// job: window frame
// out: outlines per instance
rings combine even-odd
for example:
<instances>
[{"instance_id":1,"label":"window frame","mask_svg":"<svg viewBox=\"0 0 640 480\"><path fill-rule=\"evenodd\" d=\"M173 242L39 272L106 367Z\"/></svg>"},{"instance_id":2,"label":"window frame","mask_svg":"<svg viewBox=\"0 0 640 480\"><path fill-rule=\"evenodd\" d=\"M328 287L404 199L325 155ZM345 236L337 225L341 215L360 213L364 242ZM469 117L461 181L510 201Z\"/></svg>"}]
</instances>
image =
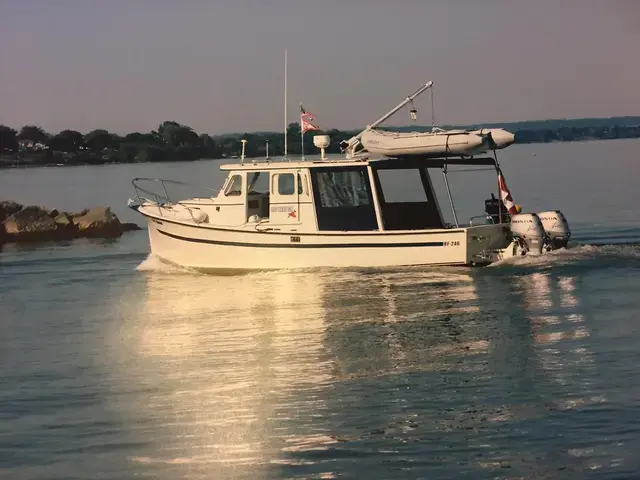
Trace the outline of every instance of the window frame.
<instances>
[{"instance_id":1,"label":"window frame","mask_svg":"<svg viewBox=\"0 0 640 480\"><path fill-rule=\"evenodd\" d=\"M239 173L235 173L229 177L227 184L225 188L224 193L225 197L233 197L242 196L243 192L243 175ZM238 193L230 193L236 191L231 189L235 184L235 178L239 178L240 186Z\"/></svg>"},{"instance_id":2,"label":"window frame","mask_svg":"<svg viewBox=\"0 0 640 480\"><path fill-rule=\"evenodd\" d=\"M284 172L282 173L278 173L276 178L277 194L280 196L287 196L287 197L291 196L296 195L296 175L291 172ZM280 180L285 176L290 176L293 182L292 187L290 192L284 193L281 189L281 185ZM299 186L298 188L298 194L299 192Z\"/></svg>"}]
</instances>

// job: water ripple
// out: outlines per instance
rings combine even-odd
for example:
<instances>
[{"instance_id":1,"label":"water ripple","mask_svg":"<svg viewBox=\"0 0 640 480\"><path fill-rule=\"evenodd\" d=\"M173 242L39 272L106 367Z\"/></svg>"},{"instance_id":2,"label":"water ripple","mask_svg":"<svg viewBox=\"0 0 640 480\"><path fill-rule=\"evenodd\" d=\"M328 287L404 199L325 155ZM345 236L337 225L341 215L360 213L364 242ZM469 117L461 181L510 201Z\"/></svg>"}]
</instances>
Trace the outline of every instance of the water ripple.
<instances>
[{"instance_id":1,"label":"water ripple","mask_svg":"<svg viewBox=\"0 0 640 480\"><path fill-rule=\"evenodd\" d=\"M628 290L640 286L637 246L581 247L545 259L519 260L486 269L401 269L354 271L323 270L263 273L218 277L166 266L150 258L135 270L141 257L116 254L111 265L93 266L83 258L69 259L69 276L44 278L39 287L57 291L57 308L48 312L26 287L30 273L55 270L55 262L26 264L15 288L4 293L2 325L0 380L0 452L0 475L18 478L77 478L150 476L154 478L582 478L613 473L624 475L638 468L640 389L635 367L640 359L633 341L639 330L633 319L640 303Z\"/></svg>"}]
</instances>

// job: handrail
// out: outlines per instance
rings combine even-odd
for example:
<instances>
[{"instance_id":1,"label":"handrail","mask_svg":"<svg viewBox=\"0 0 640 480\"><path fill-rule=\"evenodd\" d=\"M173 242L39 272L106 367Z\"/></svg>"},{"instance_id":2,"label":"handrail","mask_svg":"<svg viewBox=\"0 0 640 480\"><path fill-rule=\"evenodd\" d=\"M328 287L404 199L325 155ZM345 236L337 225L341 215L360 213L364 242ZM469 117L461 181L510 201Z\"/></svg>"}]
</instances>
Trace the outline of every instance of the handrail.
<instances>
[{"instance_id":1,"label":"handrail","mask_svg":"<svg viewBox=\"0 0 640 480\"><path fill-rule=\"evenodd\" d=\"M172 180L148 177L136 177L131 180L137 200L142 204L144 200L154 203L158 206L159 215L164 216L161 207L166 203L170 204L174 203L171 199L169 195L165 184L183 185L200 188L215 193L215 195L211 195L211 199L220 192L220 189L214 189L185 182ZM161 184L164 195L145 189L137 183L141 181L156 182ZM193 215L191 207L183 205L188 211L194 223L199 223ZM140 195L141 191L144 194L152 196L153 200Z\"/></svg>"},{"instance_id":2,"label":"handrail","mask_svg":"<svg viewBox=\"0 0 640 480\"><path fill-rule=\"evenodd\" d=\"M487 214L483 215L475 215L471 217L470 216L469 222L471 224L475 218L476 219L491 220L491 224L496 224L494 221L492 216Z\"/></svg>"}]
</instances>

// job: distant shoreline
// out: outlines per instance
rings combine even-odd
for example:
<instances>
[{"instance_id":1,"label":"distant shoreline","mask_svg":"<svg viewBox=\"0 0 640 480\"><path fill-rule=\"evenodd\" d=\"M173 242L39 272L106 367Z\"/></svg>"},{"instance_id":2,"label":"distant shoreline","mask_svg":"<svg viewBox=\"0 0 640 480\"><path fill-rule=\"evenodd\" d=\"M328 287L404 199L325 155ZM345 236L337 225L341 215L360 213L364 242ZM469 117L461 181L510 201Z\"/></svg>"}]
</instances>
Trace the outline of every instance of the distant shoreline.
<instances>
[{"instance_id":1,"label":"distant shoreline","mask_svg":"<svg viewBox=\"0 0 640 480\"><path fill-rule=\"evenodd\" d=\"M101 129L84 134L69 129L51 136L38 126L24 126L19 132L6 126L0 125L0 169L118 164L160 163L214 159L226 159L233 160L241 155L241 140L246 140L246 158L264 158L268 156L275 159L284 154L284 132L266 132L218 135L198 134L189 127L168 120L159 125L158 129L148 133L134 133L120 136ZM515 144L552 143L597 140L640 138L640 116L630 117L591 118L465 125L442 125L444 129L503 128L515 134ZM316 153L312 138L315 134L327 134L332 139L327 154L340 154L340 143L356 135L358 131L330 130L309 131L305 134L304 153L310 155ZM299 123L291 123L287 130L289 154L293 156L302 154L302 146ZM431 126L414 125L389 128L395 131L431 131Z\"/></svg>"},{"instance_id":2,"label":"distant shoreline","mask_svg":"<svg viewBox=\"0 0 640 480\"><path fill-rule=\"evenodd\" d=\"M182 162L191 163L189 162L208 160L227 160L231 163L239 158L221 157L217 158L211 157L203 157L186 160L178 160L169 158L161 160L132 162L117 161L89 162L84 163L78 162L54 163L48 163L24 162L16 163L9 159L4 155L0 155L0 170L7 169L20 169L47 168L58 168L82 166L126 165L131 164L171 163ZM547 144L568 143L594 141L610 141L615 140L640 138L640 136L636 137L608 138L583 138L572 140L555 140L548 142L517 142L513 144L527 145L532 144ZM246 159L265 158L264 156L252 156L246 155ZM272 160L282 157L282 155L274 155L270 157ZM291 156L300 155L299 151L298 153L290 153ZM309 151L305 153L309 156Z\"/></svg>"}]
</instances>

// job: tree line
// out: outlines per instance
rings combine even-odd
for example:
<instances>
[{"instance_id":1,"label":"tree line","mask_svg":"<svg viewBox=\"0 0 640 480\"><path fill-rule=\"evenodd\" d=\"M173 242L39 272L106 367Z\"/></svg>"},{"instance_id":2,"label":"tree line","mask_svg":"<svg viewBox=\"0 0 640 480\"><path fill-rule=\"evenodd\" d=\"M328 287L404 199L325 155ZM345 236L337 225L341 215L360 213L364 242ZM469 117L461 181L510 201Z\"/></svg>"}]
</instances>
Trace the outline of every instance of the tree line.
<instances>
[{"instance_id":1,"label":"tree line","mask_svg":"<svg viewBox=\"0 0 640 480\"><path fill-rule=\"evenodd\" d=\"M18 130L0 124L0 166L42 165L61 164L66 165L175 161L185 161L206 158L231 158L241 155L241 139L247 140L245 153L247 157L270 157L275 159L284 155L284 134L279 132L243 133L214 136L196 133L192 128L174 121L165 121L160 124L157 129L147 133L135 132L122 136L100 128L84 134L74 130L64 130L56 134L48 133L38 126L28 125ZM595 139L640 138L640 117L614 117L607 119L585 119L553 120L485 125L494 128L505 128L515 133L516 143L541 143L574 141ZM326 153L340 153L340 141L347 140L359 131L324 130L305 133L304 147L306 156L318 152L313 143L313 135L326 134L332 139ZM302 144L299 123L290 123L287 130L288 154L300 155ZM431 126L400 127L400 130L429 131Z\"/></svg>"},{"instance_id":2,"label":"tree line","mask_svg":"<svg viewBox=\"0 0 640 480\"><path fill-rule=\"evenodd\" d=\"M217 136L196 133L192 128L174 121L164 121L157 129L147 133L135 132L122 136L100 128L84 134L74 130L64 130L56 134L50 134L39 126L29 125L22 127L19 131L4 125L0 125L0 158L5 165L87 164L185 161L203 158L218 158L239 156L241 152L241 139L248 140L244 151L247 157L267 156L267 149L270 157L275 158L284 155L284 134L276 132L233 134ZM305 153L310 154L317 149L313 145L312 135L324 133L331 135L331 145L327 153L339 153L339 142L352 136L354 132L344 132L334 129L326 132L318 131L305 133ZM293 155L300 154L302 144L299 123L291 123L288 128L288 153Z\"/></svg>"}]
</instances>

